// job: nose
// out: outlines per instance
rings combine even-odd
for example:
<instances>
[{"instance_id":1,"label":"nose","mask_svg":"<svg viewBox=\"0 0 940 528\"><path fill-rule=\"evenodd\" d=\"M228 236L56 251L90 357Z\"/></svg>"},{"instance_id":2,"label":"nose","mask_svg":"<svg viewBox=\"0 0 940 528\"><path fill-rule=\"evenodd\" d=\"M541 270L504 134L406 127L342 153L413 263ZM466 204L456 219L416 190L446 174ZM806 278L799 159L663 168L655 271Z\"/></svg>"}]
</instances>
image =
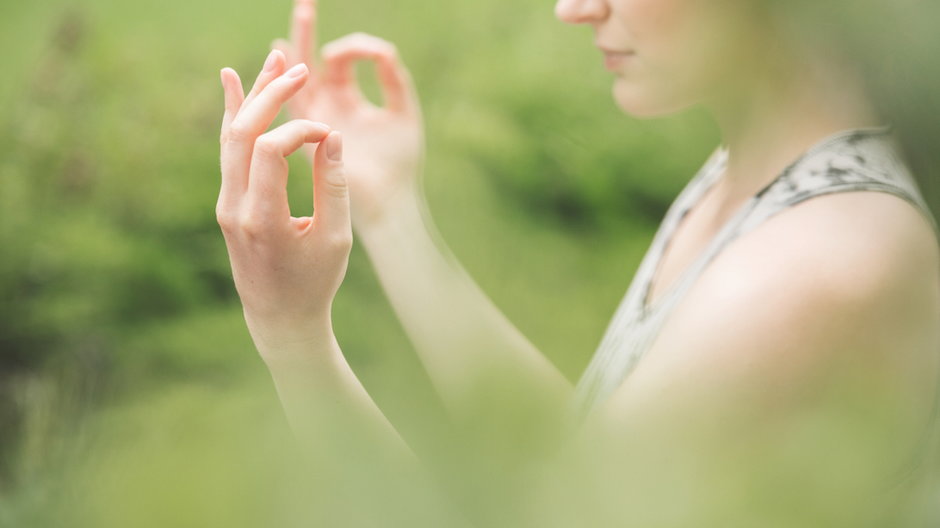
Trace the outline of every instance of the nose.
<instances>
[{"instance_id":1,"label":"nose","mask_svg":"<svg viewBox=\"0 0 940 528\"><path fill-rule=\"evenodd\" d=\"M590 23L604 20L609 14L609 8L607 0L557 0L555 7L555 14L557 18L563 22L574 24Z\"/></svg>"}]
</instances>

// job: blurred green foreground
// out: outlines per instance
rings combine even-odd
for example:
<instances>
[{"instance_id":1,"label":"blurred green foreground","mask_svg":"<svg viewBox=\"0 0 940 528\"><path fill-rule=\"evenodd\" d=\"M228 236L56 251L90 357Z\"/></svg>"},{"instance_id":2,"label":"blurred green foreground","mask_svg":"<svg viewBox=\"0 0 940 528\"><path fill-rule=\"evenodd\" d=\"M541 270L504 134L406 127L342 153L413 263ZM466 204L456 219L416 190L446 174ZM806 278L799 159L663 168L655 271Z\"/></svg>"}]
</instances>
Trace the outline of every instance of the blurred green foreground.
<instances>
[{"instance_id":1,"label":"blurred green foreground","mask_svg":"<svg viewBox=\"0 0 940 528\"><path fill-rule=\"evenodd\" d=\"M852 445L839 456L807 461L802 450L823 429L836 440L853 436L866 418L810 416L761 479L746 482L724 464L732 459L743 468L768 454L729 449L726 459L695 463L694 453L678 451L670 461L642 456L663 437L640 438L614 461L597 453L621 452L603 446L560 456L539 439L540 422L514 407L482 400L480 414L488 417L471 430L447 429L439 403L358 248L334 308L335 330L351 365L393 423L435 462L427 473L393 465L339 423L325 433L316 457L291 437L270 382L244 327L214 209L219 181L217 137L222 108L218 70L231 65L247 80L260 68L271 40L286 34L291 2L149 1L48 1L5 4L0 19L0 332L0 527L462 526L467 519L479 526L719 526L719 519L739 518L742 526L889 526L846 505L855 496L853 463L877 449L877 439ZM418 0L321 0L321 42L360 30L396 42L419 87L429 138L425 180L432 213L449 246L500 307L574 381L584 368L667 206L719 140L712 124L696 111L652 122L635 121L616 110L609 94L611 80L586 28L568 28L555 20L549 0L423 2ZM309 214L309 167L297 157L290 186L294 214ZM908 512L930 513L930 496L924 494ZM372 71L361 67L369 95L377 96Z\"/></svg>"}]
</instances>

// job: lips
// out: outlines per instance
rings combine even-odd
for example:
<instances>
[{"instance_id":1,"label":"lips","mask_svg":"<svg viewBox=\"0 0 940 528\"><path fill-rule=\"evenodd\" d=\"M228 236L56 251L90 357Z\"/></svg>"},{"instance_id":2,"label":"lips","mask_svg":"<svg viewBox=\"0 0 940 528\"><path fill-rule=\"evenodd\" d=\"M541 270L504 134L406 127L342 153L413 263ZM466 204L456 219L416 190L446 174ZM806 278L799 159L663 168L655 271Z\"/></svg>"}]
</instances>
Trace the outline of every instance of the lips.
<instances>
[{"instance_id":1,"label":"lips","mask_svg":"<svg viewBox=\"0 0 940 528\"><path fill-rule=\"evenodd\" d=\"M618 56L633 55L636 53L631 50L622 51L620 50L612 50L601 48L601 51L606 55Z\"/></svg>"},{"instance_id":2,"label":"lips","mask_svg":"<svg viewBox=\"0 0 940 528\"><path fill-rule=\"evenodd\" d=\"M605 45L595 40L595 45L604 55L604 60L605 68L613 72L622 71L632 60L636 53L634 50L617 48L612 46Z\"/></svg>"},{"instance_id":3,"label":"lips","mask_svg":"<svg viewBox=\"0 0 940 528\"><path fill-rule=\"evenodd\" d=\"M601 45L596 43L596 47L602 51L606 55L631 55L635 54L635 50L628 50L618 49Z\"/></svg>"},{"instance_id":4,"label":"lips","mask_svg":"<svg viewBox=\"0 0 940 528\"><path fill-rule=\"evenodd\" d=\"M605 51L604 53L605 59L612 59L621 60L628 59L636 54L633 52L609 52Z\"/></svg>"},{"instance_id":5,"label":"lips","mask_svg":"<svg viewBox=\"0 0 940 528\"><path fill-rule=\"evenodd\" d=\"M604 54L604 60L605 68L614 72L619 71L627 65L635 54L635 52L631 50L614 50L609 48L599 47Z\"/></svg>"}]
</instances>

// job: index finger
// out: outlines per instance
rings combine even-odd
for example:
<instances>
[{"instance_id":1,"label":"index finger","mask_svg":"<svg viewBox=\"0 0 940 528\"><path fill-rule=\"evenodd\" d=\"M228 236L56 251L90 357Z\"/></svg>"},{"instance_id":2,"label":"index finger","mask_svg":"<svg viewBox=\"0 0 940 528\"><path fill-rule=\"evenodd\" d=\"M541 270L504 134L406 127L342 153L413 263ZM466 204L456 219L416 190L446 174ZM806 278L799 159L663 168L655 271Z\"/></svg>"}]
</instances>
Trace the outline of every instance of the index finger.
<instances>
[{"instance_id":1,"label":"index finger","mask_svg":"<svg viewBox=\"0 0 940 528\"><path fill-rule=\"evenodd\" d=\"M252 155L250 173L246 198L246 210L253 215L255 225L282 225L290 216L287 193L288 166L286 158L306 143L317 143L327 137L331 131L326 124L305 120L293 120L259 137Z\"/></svg>"},{"instance_id":2,"label":"index finger","mask_svg":"<svg viewBox=\"0 0 940 528\"><path fill-rule=\"evenodd\" d=\"M297 55L294 59L307 65L312 74L316 72L316 66L314 62L316 55L317 38L316 29L317 9L316 0L295 0L291 28L291 40L294 50Z\"/></svg>"}]
</instances>

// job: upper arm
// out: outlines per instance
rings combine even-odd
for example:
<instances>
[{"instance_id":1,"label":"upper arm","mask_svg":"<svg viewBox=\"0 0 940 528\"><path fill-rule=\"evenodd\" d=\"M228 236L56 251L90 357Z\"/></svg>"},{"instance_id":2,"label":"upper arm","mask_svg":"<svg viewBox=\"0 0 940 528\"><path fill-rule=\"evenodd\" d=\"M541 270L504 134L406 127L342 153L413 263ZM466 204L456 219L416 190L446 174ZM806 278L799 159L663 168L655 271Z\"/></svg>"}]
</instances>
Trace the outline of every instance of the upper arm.
<instances>
[{"instance_id":1,"label":"upper arm","mask_svg":"<svg viewBox=\"0 0 940 528\"><path fill-rule=\"evenodd\" d=\"M730 245L708 268L665 324L659 337L627 381L607 401L601 414L610 421L627 424L644 416L663 412L668 407L696 416L719 414L744 418L743 425L750 428L754 418L787 419L849 393L851 389L861 389L877 406L890 402L899 413L886 413L913 431L924 423L937 379L940 322L940 279L936 239L923 218L910 205L890 195L875 193L848 193L809 200L776 216Z\"/></svg>"}]
</instances>

